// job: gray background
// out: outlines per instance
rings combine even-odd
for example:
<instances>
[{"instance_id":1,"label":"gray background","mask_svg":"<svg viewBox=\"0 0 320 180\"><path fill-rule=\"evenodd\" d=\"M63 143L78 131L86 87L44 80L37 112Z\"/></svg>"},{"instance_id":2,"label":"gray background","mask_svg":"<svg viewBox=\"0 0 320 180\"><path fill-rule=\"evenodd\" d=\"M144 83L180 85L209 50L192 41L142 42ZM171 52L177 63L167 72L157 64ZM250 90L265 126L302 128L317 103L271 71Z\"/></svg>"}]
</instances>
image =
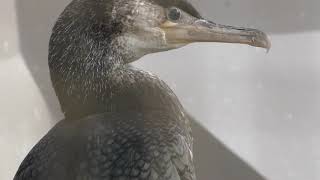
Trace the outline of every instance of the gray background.
<instances>
[{"instance_id":1,"label":"gray background","mask_svg":"<svg viewBox=\"0 0 320 180\"><path fill-rule=\"evenodd\" d=\"M219 23L253 27L263 30L270 34L273 46L267 55L264 50L240 45L207 43L190 45L181 49L147 56L134 64L158 75L168 83L194 118L195 151L198 179L203 180L217 179L230 180L238 179L255 180L269 179L282 180L316 180L320 179L320 113L318 109L320 105L319 93L320 83L320 20L320 13L317 9L320 5L318 0L255 0L229 1L195 0L194 2L204 16ZM0 171L0 179L11 179L21 161L30 149L62 116L55 96L50 83L47 64L47 46L51 28L58 15L63 9L68 0L2 0L0 8L0 80L1 84L0 93L0 152L1 156Z\"/></svg>"}]
</instances>

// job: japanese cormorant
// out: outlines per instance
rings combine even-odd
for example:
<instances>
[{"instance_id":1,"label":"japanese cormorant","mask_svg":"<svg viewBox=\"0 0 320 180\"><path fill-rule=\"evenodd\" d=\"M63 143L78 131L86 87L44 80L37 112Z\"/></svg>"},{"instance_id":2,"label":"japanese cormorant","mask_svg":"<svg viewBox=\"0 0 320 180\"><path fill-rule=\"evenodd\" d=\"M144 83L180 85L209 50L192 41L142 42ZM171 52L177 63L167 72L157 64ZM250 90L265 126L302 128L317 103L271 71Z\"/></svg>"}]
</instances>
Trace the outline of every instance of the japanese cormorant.
<instances>
[{"instance_id":1,"label":"japanese cormorant","mask_svg":"<svg viewBox=\"0 0 320 180\"><path fill-rule=\"evenodd\" d=\"M49 45L49 66L52 83L60 103L65 119L56 124L35 146L29 153L20 166L14 178L16 180L157 180L196 180L193 162L191 129L189 123L189 119L178 99L169 87L157 77L147 72L132 67L130 63L137 60L147 54L164 51L181 47L193 42L219 42L248 44L257 47L270 48L270 43L265 33L254 29L242 28L220 25L204 19L191 4L184 0L73 0L66 8L60 16L53 29Z\"/></svg>"}]
</instances>

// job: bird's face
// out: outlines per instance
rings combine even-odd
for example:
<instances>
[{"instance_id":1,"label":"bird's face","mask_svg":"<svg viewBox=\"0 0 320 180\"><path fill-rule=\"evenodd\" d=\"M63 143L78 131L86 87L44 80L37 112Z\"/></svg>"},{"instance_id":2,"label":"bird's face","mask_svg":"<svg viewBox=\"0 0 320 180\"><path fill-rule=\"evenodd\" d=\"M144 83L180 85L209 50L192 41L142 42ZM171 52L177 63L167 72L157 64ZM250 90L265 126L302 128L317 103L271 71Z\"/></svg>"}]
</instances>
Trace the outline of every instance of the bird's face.
<instances>
[{"instance_id":1,"label":"bird's face","mask_svg":"<svg viewBox=\"0 0 320 180\"><path fill-rule=\"evenodd\" d=\"M145 54L173 49L195 42L215 42L236 43L247 44L253 46L269 49L270 47L270 43L265 33L258 30L246 28L240 28L222 25L214 23L208 20L203 19L191 4L183 0L120 0L114 5L113 18L120 19L123 26L123 32L120 37L132 48L143 55Z\"/></svg>"}]
</instances>

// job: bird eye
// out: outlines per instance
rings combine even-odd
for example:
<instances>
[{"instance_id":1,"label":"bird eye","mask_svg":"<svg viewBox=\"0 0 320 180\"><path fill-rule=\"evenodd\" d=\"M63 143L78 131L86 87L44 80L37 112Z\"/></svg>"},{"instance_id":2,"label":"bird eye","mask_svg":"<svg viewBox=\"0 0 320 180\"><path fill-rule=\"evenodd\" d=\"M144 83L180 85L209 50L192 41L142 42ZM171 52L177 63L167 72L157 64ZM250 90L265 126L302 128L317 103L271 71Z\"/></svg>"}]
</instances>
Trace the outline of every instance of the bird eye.
<instances>
[{"instance_id":1,"label":"bird eye","mask_svg":"<svg viewBox=\"0 0 320 180\"><path fill-rule=\"evenodd\" d=\"M171 8L170 10L169 8L168 15L168 19L172 21L176 21L180 19L181 15L181 11L177 8Z\"/></svg>"}]
</instances>

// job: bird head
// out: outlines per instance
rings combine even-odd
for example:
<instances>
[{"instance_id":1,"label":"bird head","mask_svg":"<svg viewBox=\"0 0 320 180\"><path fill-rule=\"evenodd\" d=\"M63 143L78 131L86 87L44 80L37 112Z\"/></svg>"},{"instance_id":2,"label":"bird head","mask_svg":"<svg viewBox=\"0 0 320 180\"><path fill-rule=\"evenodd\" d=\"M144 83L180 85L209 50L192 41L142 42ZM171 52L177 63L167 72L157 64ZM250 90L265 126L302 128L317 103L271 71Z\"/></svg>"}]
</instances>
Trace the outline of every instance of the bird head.
<instances>
[{"instance_id":1,"label":"bird head","mask_svg":"<svg viewBox=\"0 0 320 180\"><path fill-rule=\"evenodd\" d=\"M270 47L270 42L267 36L264 32L254 29L229 26L218 24L203 18L191 4L184 0L134 0L130 1L124 0L120 0L116 5L114 11L114 18L120 17L119 18L125 30L124 33L128 42L133 41L135 48L139 48L145 53L156 52L178 48L194 42L213 42L234 43L247 44L253 46L269 49Z\"/></svg>"},{"instance_id":2,"label":"bird head","mask_svg":"<svg viewBox=\"0 0 320 180\"><path fill-rule=\"evenodd\" d=\"M61 15L54 28L50 44L50 51L51 55L56 55L59 50L71 49L70 44L76 49L71 51L78 55L83 53L88 59L87 54L96 49L96 59L106 54L126 54L125 64L126 63L136 60L147 54L178 48L194 42L212 42L239 43L269 49L271 44L266 34L259 30L247 28L239 28L231 26L221 25L205 19L197 11L187 0L73 0ZM113 52L108 51L106 47L113 47ZM121 49L123 52L114 52L114 49ZM60 53L60 56L64 55Z\"/></svg>"}]
</instances>

